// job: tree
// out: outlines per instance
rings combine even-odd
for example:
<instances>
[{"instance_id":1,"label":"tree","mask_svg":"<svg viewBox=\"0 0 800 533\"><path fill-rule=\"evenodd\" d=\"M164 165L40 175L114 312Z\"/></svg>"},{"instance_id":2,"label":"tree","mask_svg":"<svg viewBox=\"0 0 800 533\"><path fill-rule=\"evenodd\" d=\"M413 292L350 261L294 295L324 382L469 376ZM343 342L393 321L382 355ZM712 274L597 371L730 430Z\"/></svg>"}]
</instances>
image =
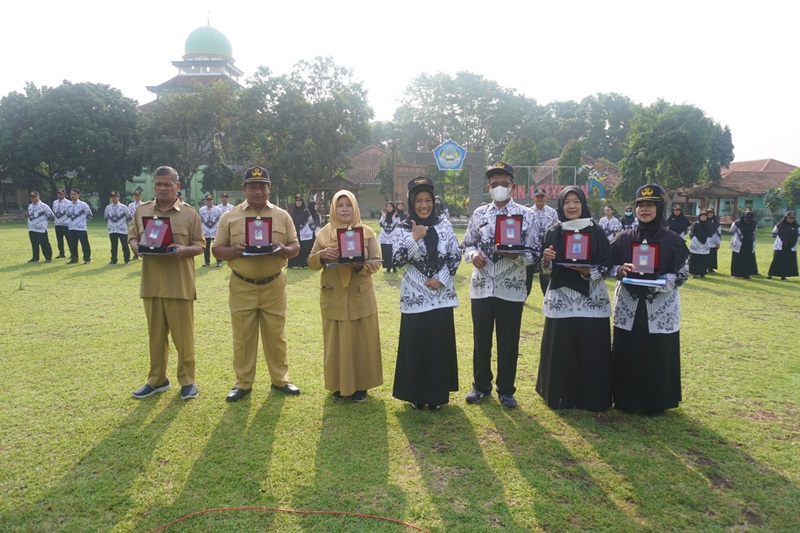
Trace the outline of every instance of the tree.
<instances>
[{"instance_id":1,"label":"tree","mask_svg":"<svg viewBox=\"0 0 800 533\"><path fill-rule=\"evenodd\" d=\"M107 85L64 81L60 86L53 88L44 87L40 89L31 84L26 87L25 94L11 93L0 101L0 165L6 174L14 176L16 184L33 188L49 187L53 195L61 182L67 187L77 186L100 193L100 198L107 198L110 190L122 188L125 180L139 174L142 166L135 149L138 142L137 131L140 115L133 100L123 96L121 92Z\"/></svg>"},{"instance_id":2,"label":"tree","mask_svg":"<svg viewBox=\"0 0 800 533\"><path fill-rule=\"evenodd\" d=\"M267 68L262 67L249 82L249 87L243 91L240 121L250 122L237 135L237 143L252 163L263 162L280 180L274 181L272 189L278 198L304 188L308 185L342 175L350 163L348 153L359 143L370 139L369 121L374 115L367 102L367 93L361 82L354 82L351 70L336 65L330 57L317 57L313 62L301 61L295 65L290 76L273 77Z\"/></svg>"},{"instance_id":3,"label":"tree","mask_svg":"<svg viewBox=\"0 0 800 533\"><path fill-rule=\"evenodd\" d=\"M765 205L772 215L773 217L777 217L784 201L784 197L780 188L771 188L766 191L764 199Z\"/></svg>"},{"instance_id":4,"label":"tree","mask_svg":"<svg viewBox=\"0 0 800 533\"><path fill-rule=\"evenodd\" d=\"M582 99L578 107L577 116L582 122L582 138L585 152L596 158L602 158L615 163L621 160L624 154L624 147L633 113L632 103L628 97L614 93L605 94L599 93Z\"/></svg>"},{"instance_id":5,"label":"tree","mask_svg":"<svg viewBox=\"0 0 800 533\"><path fill-rule=\"evenodd\" d=\"M398 129L399 148L408 155L420 151L429 151L450 138L470 150L484 150L491 160L499 159L506 144L519 135L522 127L536 112L536 104L534 100L518 95L513 90L502 88L495 82L473 73L459 72L453 77L443 73L420 75L407 86L394 119Z\"/></svg>"},{"instance_id":6,"label":"tree","mask_svg":"<svg viewBox=\"0 0 800 533\"><path fill-rule=\"evenodd\" d=\"M725 146L725 137L729 132L708 118L702 110L690 105L673 105L661 100L646 108L637 106L634 112L624 157L620 165L622 178L615 188L615 195L622 199L631 198L640 185L650 182L660 183L671 196L678 188L691 186L702 181L703 177L708 178L713 169L727 166L733 158L732 145Z\"/></svg>"},{"instance_id":7,"label":"tree","mask_svg":"<svg viewBox=\"0 0 800 533\"><path fill-rule=\"evenodd\" d=\"M782 192L787 203L790 208L800 205L800 167L791 172L784 181L782 185Z\"/></svg>"},{"instance_id":8,"label":"tree","mask_svg":"<svg viewBox=\"0 0 800 533\"><path fill-rule=\"evenodd\" d=\"M207 192L219 190L236 189L240 183L239 179L225 161L224 151L219 136L213 139L211 149L208 155L207 165L203 169L203 174L202 191Z\"/></svg>"},{"instance_id":9,"label":"tree","mask_svg":"<svg viewBox=\"0 0 800 533\"><path fill-rule=\"evenodd\" d=\"M229 134L231 127L231 120L236 110L236 89L221 81L216 81L206 85L195 84L190 91L184 91L163 95L157 99L153 108L145 115L142 126L140 152L145 165L151 171L162 165L169 165L178 172L187 199L191 198L192 179L202 166L208 162L214 139L221 133Z\"/></svg>"},{"instance_id":10,"label":"tree","mask_svg":"<svg viewBox=\"0 0 800 533\"><path fill-rule=\"evenodd\" d=\"M562 151L557 174L557 180L558 184L571 185L576 182L577 169L581 167L583 150L582 142L573 139L568 142ZM578 179L577 184L586 183L585 175L582 180Z\"/></svg>"}]
</instances>

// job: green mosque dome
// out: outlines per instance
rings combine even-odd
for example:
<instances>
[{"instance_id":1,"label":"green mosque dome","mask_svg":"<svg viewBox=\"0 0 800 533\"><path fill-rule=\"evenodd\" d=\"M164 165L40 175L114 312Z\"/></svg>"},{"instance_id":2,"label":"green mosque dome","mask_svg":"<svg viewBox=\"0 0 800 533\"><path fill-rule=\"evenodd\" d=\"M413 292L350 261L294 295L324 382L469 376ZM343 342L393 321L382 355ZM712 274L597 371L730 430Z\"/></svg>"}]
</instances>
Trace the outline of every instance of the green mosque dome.
<instances>
[{"instance_id":1,"label":"green mosque dome","mask_svg":"<svg viewBox=\"0 0 800 533\"><path fill-rule=\"evenodd\" d=\"M200 55L203 56L221 56L227 58L232 59L232 48L229 40L223 33L209 25L198 28L191 32L187 38L185 44L185 53L184 58Z\"/></svg>"}]
</instances>

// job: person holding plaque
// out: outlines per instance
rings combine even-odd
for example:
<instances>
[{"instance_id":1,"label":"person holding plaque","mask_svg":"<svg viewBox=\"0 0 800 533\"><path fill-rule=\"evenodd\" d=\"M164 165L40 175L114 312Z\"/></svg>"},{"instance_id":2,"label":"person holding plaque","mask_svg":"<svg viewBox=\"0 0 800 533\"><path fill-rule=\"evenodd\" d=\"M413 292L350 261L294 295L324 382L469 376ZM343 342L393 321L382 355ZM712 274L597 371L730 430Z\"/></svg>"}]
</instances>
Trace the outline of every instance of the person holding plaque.
<instances>
[{"instance_id":1,"label":"person holding plaque","mask_svg":"<svg viewBox=\"0 0 800 533\"><path fill-rule=\"evenodd\" d=\"M473 389L466 396L467 403L477 403L491 394L493 377L491 367L492 338L496 327L497 351L497 370L496 387L500 402L506 408L515 408L518 402L514 397L522 311L526 298L526 267L539 259L540 243L531 211L513 200L512 195L516 189L513 166L500 161L486 172L489 192L494 202L478 207L470 219L463 241L463 260L473 265L470 290L473 331ZM504 251L497 245L498 221L502 225L510 216L522 215L521 242L525 245L523 250Z\"/></svg>"},{"instance_id":2,"label":"person holding plaque","mask_svg":"<svg viewBox=\"0 0 800 533\"><path fill-rule=\"evenodd\" d=\"M434 412L449 402L450 391L458 391L457 352L453 309L459 305L453 279L461 260L460 247L451 224L435 210L433 181L426 177L417 177L408 183L408 200L410 221L395 229L393 249L396 264L406 267L401 281L400 296L401 319L393 391L393 397L410 403L413 409L422 409L426 404Z\"/></svg>"},{"instance_id":3,"label":"person holding plaque","mask_svg":"<svg viewBox=\"0 0 800 533\"><path fill-rule=\"evenodd\" d=\"M689 264L689 274L693 277L705 278L705 275L708 269L708 261L713 238L715 232L713 227L708 221L708 216L705 211L701 211L698 217L698 220L693 223L689 230L690 241L689 248L690 255Z\"/></svg>"},{"instance_id":4,"label":"person holding plaque","mask_svg":"<svg viewBox=\"0 0 800 533\"><path fill-rule=\"evenodd\" d=\"M367 390L383 384L378 312L372 275L381 269L381 250L374 230L362 224L357 200L350 191L340 190L332 198L329 222L318 233L308 259L308 265L313 270L321 270L320 306L322 318L324 345L324 374L325 388L333 393L335 399L350 397L355 402L363 402L367 397Z\"/></svg>"},{"instance_id":5,"label":"person holding plaque","mask_svg":"<svg viewBox=\"0 0 800 533\"><path fill-rule=\"evenodd\" d=\"M800 232L800 227L796 220L796 215L795 211L788 211L785 216L774 228L772 232L774 240L773 251L774 249L773 258L768 273L768 279L772 279L773 276L780 276L781 280L785 281L787 277L798 277L797 247L798 235Z\"/></svg>"},{"instance_id":6,"label":"person holding plaque","mask_svg":"<svg viewBox=\"0 0 800 533\"><path fill-rule=\"evenodd\" d=\"M291 216L285 211L269 201L271 181L266 168L255 166L246 170L242 184L245 200L221 216L212 252L216 259L228 262L231 273L229 285L229 302L233 343L233 366L236 377L235 385L226 396L226 402L235 402L250 394L255 379L259 337L259 332L270 376L272 389L291 395L300 395L300 389L291 383L288 371L287 345L285 336L286 292L287 279L283 270L288 260L299 253L299 243Z\"/></svg>"},{"instance_id":7,"label":"person holding plaque","mask_svg":"<svg viewBox=\"0 0 800 533\"><path fill-rule=\"evenodd\" d=\"M639 224L636 228L622 232L612 244L612 271L619 281L616 286L613 325L613 393L615 408L658 416L664 414L664 410L677 407L681 399L680 364L680 301L678 289L688 278L687 260L689 253L683 238L669 229L664 221L665 193L659 185L649 184L639 188L636 193L636 214Z\"/></svg>"},{"instance_id":8,"label":"person holding plaque","mask_svg":"<svg viewBox=\"0 0 800 533\"><path fill-rule=\"evenodd\" d=\"M179 201L176 196L180 186L178 174L172 167L163 166L156 169L153 177L155 200L143 203L136 211L128 228L128 242L132 250L138 252L142 259L140 294L143 301L149 336L150 368L146 384L132 392L134 398L141 399L168 390L171 385L167 375L170 335L178 353L177 374L181 389L181 398L185 400L197 397L198 389L195 383L194 304L196 298L194 257L202 253L205 245L200 217L192 207ZM166 249L165 253L150 253L150 243L154 252Z\"/></svg>"},{"instance_id":9,"label":"person holding plaque","mask_svg":"<svg viewBox=\"0 0 800 533\"><path fill-rule=\"evenodd\" d=\"M611 246L603 228L593 222L584 192L580 187L572 186L563 189L558 198L558 220L545 232L541 268L552 276L542 306L542 313L545 317L536 390L551 409L575 408L597 411L608 409L612 403L612 374L610 322L611 305L604 279L611 268Z\"/></svg>"},{"instance_id":10,"label":"person holding plaque","mask_svg":"<svg viewBox=\"0 0 800 533\"><path fill-rule=\"evenodd\" d=\"M731 266L731 278L751 279L751 275L758 275L758 269L755 252L756 231L757 225L753 211L748 211L744 212L738 220L732 223L730 230L731 236L731 240L729 246L732 251Z\"/></svg>"}]
</instances>

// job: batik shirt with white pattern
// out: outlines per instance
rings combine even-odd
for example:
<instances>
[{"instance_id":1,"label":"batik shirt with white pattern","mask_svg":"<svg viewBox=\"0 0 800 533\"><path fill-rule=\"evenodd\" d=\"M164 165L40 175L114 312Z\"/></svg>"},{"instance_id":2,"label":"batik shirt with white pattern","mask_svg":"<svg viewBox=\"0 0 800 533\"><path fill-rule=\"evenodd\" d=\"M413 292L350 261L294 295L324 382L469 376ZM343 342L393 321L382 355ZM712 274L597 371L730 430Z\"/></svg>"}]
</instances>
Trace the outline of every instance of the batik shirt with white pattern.
<instances>
[{"instance_id":1,"label":"batik shirt with white pattern","mask_svg":"<svg viewBox=\"0 0 800 533\"><path fill-rule=\"evenodd\" d=\"M118 202L116 205L112 203L106 206L104 213L104 218L107 222L108 233L121 234L127 235L127 230L128 224L132 219L132 215L128 207L123 204Z\"/></svg>"},{"instance_id":2,"label":"batik shirt with white pattern","mask_svg":"<svg viewBox=\"0 0 800 533\"><path fill-rule=\"evenodd\" d=\"M135 201L131 202L128 204L128 208L132 216L135 215L135 212L138 207L143 203L140 199L139 201Z\"/></svg>"},{"instance_id":3,"label":"batik shirt with white pattern","mask_svg":"<svg viewBox=\"0 0 800 533\"><path fill-rule=\"evenodd\" d=\"M198 209L198 213L201 219L204 237L213 239L216 235L220 218L223 214L218 206L209 207L205 205Z\"/></svg>"},{"instance_id":4,"label":"batik shirt with white pattern","mask_svg":"<svg viewBox=\"0 0 800 533\"><path fill-rule=\"evenodd\" d=\"M77 202L70 202L67 211L69 222L68 226L69 230L86 231L87 227L87 222L93 217L92 212L87 203L80 200L75 201Z\"/></svg>"},{"instance_id":5,"label":"batik shirt with white pattern","mask_svg":"<svg viewBox=\"0 0 800 533\"><path fill-rule=\"evenodd\" d=\"M527 296L526 285L526 266L533 264L539 259L541 251L541 241L535 229L535 221L530 209L516 203L512 199L499 210L494 202L477 208L470 219L462 244L464 250L463 255L465 262L472 263L474 258L480 253L487 257L487 264L482 268L474 267L470 285L470 298L475 299L494 297L508 301L524 302ZM504 257L495 252L495 228L497 215L523 215L522 240L526 248L515 260Z\"/></svg>"},{"instance_id":6,"label":"batik shirt with white pattern","mask_svg":"<svg viewBox=\"0 0 800 533\"><path fill-rule=\"evenodd\" d=\"M35 203L31 202L28 206L28 211L27 215L28 221L28 229L30 232L43 233L47 232L48 221L53 221L55 217L53 212L48 205L41 201Z\"/></svg>"},{"instance_id":7,"label":"batik shirt with white pattern","mask_svg":"<svg viewBox=\"0 0 800 533\"><path fill-rule=\"evenodd\" d=\"M69 218L67 214L67 210L71 202L68 198L64 198L62 199L56 199L53 203L52 211L53 211L55 218L55 226L69 226Z\"/></svg>"},{"instance_id":8,"label":"batik shirt with white pattern","mask_svg":"<svg viewBox=\"0 0 800 533\"><path fill-rule=\"evenodd\" d=\"M221 203L216 206L219 210L221 215L229 211L235 207L232 203L224 204Z\"/></svg>"}]
</instances>

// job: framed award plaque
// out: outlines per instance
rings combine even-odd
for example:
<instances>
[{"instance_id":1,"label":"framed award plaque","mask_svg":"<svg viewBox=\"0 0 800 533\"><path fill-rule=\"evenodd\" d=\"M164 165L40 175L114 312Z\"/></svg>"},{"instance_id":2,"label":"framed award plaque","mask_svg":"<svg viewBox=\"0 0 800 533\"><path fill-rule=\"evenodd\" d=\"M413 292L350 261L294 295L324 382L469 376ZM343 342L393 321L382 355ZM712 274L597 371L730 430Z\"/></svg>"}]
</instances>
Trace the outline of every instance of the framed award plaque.
<instances>
[{"instance_id":1,"label":"framed award plaque","mask_svg":"<svg viewBox=\"0 0 800 533\"><path fill-rule=\"evenodd\" d=\"M495 240L496 250L500 252L505 251L521 251L525 249L522 237L522 231L523 215L512 215L499 215L496 217L495 234Z\"/></svg>"},{"instance_id":2,"label":"framed award plaque","mask_svg":"<svg viewBox=\"0 0 800 533\"><path fill-rule=\"evenodd\" d=\"M141 255L158 255L171 253L173 241L170 221L169 217L145 216L142 220L144 231L139 242L137 254Z\"/></svg>"},{"instance_id":3,"label":"framed award plaque","mask_svg":"<svg viewBox=\"0 0 800 533\"><path fill-rule=\"evenodd\" d=\"M589 233L585 233L578 231L573 232L564 232L564 241L565 259L564 264L581 264L585 265L590 264L590 258L591 236Z\"/></svg>"},{"instance_id":4,"label":"framed award plaque","mask_svg":"<svg viewBox=\"0 0 800 533\"><path fill-rule=\"evenodd\" d=\"M339 253L338 263L346 263L365 262L363 228L357 227L355 228L337 228L337 234Z\"/></svg>"},{"instance_id":5,"label":"framed award plaque","mask_svg":"<svg viewBox=\"0 0 800 533\"><path fill-rule=\"evenodd\" d=\"M246 242L245 253L249 255L253 255L268 254L272 252L272 219L269 217L245 217L246 230L245 235Z\"/></svg>"},{"instance_id":6,"label":"framed award plaque","mask_svg":"<svg viewBox=\"0 0 800 533\"><path fill-rule=\"evenodd\" d=\"M659 269L659 247L658 243L647 243L647 240L640 243L633 242L631 246L633 268L632 273L643 275L652 275Z\"/></svg>"}]
</instances>

